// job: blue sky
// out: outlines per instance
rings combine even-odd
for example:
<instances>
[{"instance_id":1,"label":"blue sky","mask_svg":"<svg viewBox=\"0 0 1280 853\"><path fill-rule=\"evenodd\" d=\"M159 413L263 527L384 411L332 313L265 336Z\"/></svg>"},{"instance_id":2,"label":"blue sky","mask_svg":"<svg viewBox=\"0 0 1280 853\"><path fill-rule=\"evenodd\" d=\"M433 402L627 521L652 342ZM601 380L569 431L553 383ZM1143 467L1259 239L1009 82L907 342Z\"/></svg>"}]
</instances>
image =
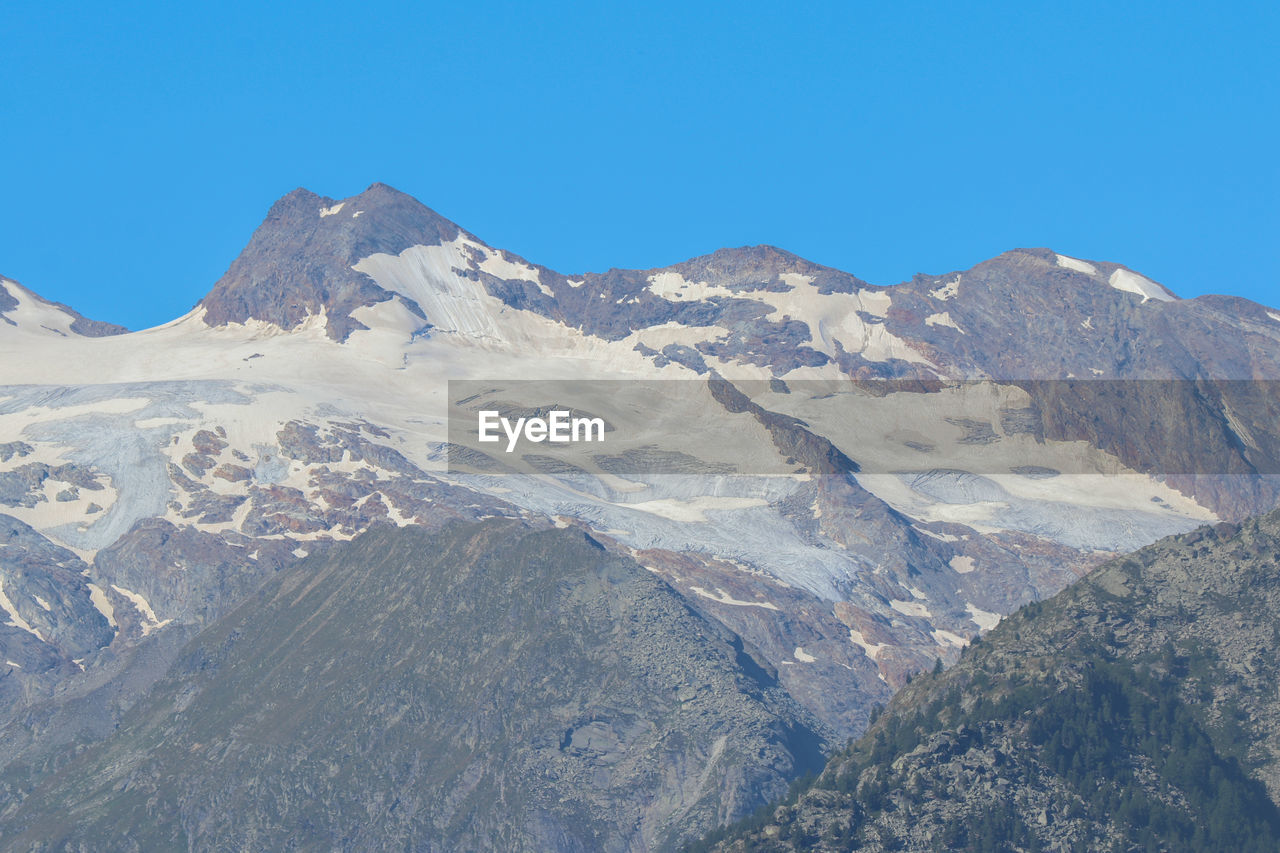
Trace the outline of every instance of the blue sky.
<instances>
[{"instance_id":1,"label":"blue sky","mask_svg":"<svg viewBox=\"0 0 1280 853\"><path fill-rule=\"evenodd\" d=\"M724 246L770 243L881 284L966 267L1014 246L1047 246L1078 257L1122 261L1188 296L1217 291L1279 304L1280 170L1276 155L1280 124L1280 3L931 3L685 4L451 3L0 4L0 272L91 316L141 328L187 311L222 274L276 198L298 186L342 198L381 180L409 193L492 244L567 273L665 265Z\"/></svg>"}]
</instances>

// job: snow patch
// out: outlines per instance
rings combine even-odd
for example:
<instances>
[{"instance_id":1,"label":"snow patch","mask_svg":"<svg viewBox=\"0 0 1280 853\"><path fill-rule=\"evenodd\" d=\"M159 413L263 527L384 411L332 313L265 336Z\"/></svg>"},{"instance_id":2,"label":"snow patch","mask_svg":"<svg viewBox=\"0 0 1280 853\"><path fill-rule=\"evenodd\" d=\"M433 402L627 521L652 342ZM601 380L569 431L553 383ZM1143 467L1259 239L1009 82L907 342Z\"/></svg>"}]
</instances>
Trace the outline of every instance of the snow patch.
<instances>
[{"instance_id":1,"label":"snow patch","mask_svg":"<svg viewBox=\"0 0 1280 853\"><path fill-rule=\"evenodd\" d=\"M877 317L886 318L891 304L891 295L886 291L879 291L859 290L857 296L863 306L862 310Z\"/></svg>"},{"instance_id":2,"label":"snow patch","mask_svg":"<svg viewBox=\"0 0 1280 853\"><path fill-rule=\"evenodd\" d=\"M17 283L6 279L0 291L7 291L19 304L5 312L2 317L16 325L0 322L0 329L7 335L16 334L21 337L64 338L80 337L70 329L75 319L64 310L47 302Z\"/></svg>"},{"instance_id":3,"label":"snow patch","mask_svg":"<svg viewBox=\"0 0 1280 853\"><path fill-rule=\"evenodd\" d=\"M387 518L399 527L403 527L411 525L416 522L415 516L406 515L389 497L383 494L382 497L387 509Z\"/></svg>"},{"instance_id":4,"label":"snow patch","mask_svg":"<svg viewBox=\"0 0 1280 853\"><path fill-rule=\"evenodd\" d=\"M781 273L778 278L785 284L791 287L800 287L811 284L814 280L813 276L797 273Z\"/></svg>"},{"instance_id":5,"label":"snow patch","mask_svg":"<svg viewBox=\"0 0 1280 853\"><path fill-rule=\"evenodd\" d=\"M914 617L925 618L932 618L932 615L927 606L914 601L891 600L890 605L893 609L905 615Z\"/></svg>"},{"instance_id":6,"label":"snow patch","mask_svg":"<svg viewBox=\"0 0 1280 853\"><path fill-rule=\"evenodd\" d=\"M1272 311L1266 311L1267 315L1273 320L1280 323L1280 314Z\"/></svg>"},{"instance_id":7,"label":"snow patch","mask_svg":"<svg viewBox=\"0 0 1280 853\"><path fill-rule=\"evenodd\" d=\"M949 566L958 573L962 574L966 574L974 571L976 567L973 558L969 556L956 555L952 557L949 562Z\"/></svg>"},{"instance_id":8,"label":"snow patch","mask_svg":"<svg viewBox=\"0 0 1280 853\"><path fill-rule=\"evenodd\" d=\"M139 614L143 617L142 628L142 635L146 636L153 631L163 627L171 622L171 619L159 620L151 606L142 595L113 584L112 589L132 602Z\"/></svg>"},{"instance_id":9,"label":"snow patch","mask_svg":"<svg viewBox=\"0 0 1280 853\"><path fill-rule=\"evenodd\" d=\"M1119 267L1111 275L1109 281L1110 286L1118 290L1133 293L1143 297L1143 302L1153 299L1160 301L1175 301L1176 297L1163 287L1136 273Z\"/></svg>"},{"instance_id":10,"label":"snow patch","mask_svg":"<svg viewBox=\"0 0 1280 853\"><path fill-rule=\"evenodd\" d=\"M34 598L39 605L47 612L51 612L52 609L50 604L44 599L40 595L35 595Z\"/></svg>"},{"instance_id":11,"label":"snow patch","mask_svg":"<svg viewBox=\"0 0 1280 853\"><path fill-rule=\"evenodd\" d=\"M634 331L621 342L631 350L638 343L660 351L670 344L681 344L696 347L699 343L723 341L728 337L728 331L720 326L686 326L674 321L668 321L663 323Z\"/></svg>"},{"instance_id":12,"label":"snow patch","mask_svg":"<svg viewBox=\"0 0 1280 853\"><path fill-rule=\"evenodd\" d=\"M952 632L941 629L935 629L931 634L936 643L941 646L950 645L959 648L963 648L968 645L968 640Z\"/></svg>"},{"instance_id":13,"label":"snow patch","mask_svg":"<svg viewBox=\"0 0 1280 853\"><path fill-rule=\"evenodd\" d=\"M489 294L480 283L465 277L457 271L475 268L476 256L490 253L484 245L462 235L455 240L438 246L413 246L398 255L376 254L363 259L352 268L370 275L380 286L414 300L433 327L429 335L421 340L413 353L406 354L402 340L387 335L387 357L404 366L426 365L428 354L458 358L450 339L463 337L473 348L467 352L465 364L459 361L455 365L469 373L480 373L474 362L481 351L509 353L525 366L530 352L538 352L549 359L560 355L575 362L575 373L581 376L581 365L589 359L601 365L652 369L640 354L592 337L531 311L514 308ZM442 365L437 361L431 361L431 374L439 377ZM537 270L512 264L515 270L524 269L536 281ZM355 332L351 339L363 341L371 332ZM484 371L492 375L495 369L511 369L510 363Z\"/></svg>"},{"instance_id":14,"label":"snow patch","mask_svg":"<svg viewBox=\"0 0 1280 853\"><path fill-rule=\"evenodd\" d=\"M90 593L91 603L104 617L112 629L116 629L118 626L114 616L114 609L104 590L93 583L87 584Z\"/></svg>"},{"instance_id":15,"label":"snow patch","mask_svg":"<svg viewBox=\"0 0 1280 853\"><path fill-rule=\"evenodd\" d=\"M804 648L797 646L793 653L794 658L799 661L805 663L809 663L816 662L817 658L805 652Z\"/></svg>"},{"instance_id":16,"label":"snow patch","mask_svg":"<svg viewBox=\"0 0 1280 853\"><path fill-rule=\"evenodd\" d=\"M27 631L44 643L45 640L41 633L30 625L25 619L18 614L17 610L8 597L3 588L3 579L0 579L0 606L9 616L11 620L5 624L11 627L15 627Z\"/></svg>"},{"instance_id":17,"label":"snow patch","mask_svg":"<svg viewBox=\"0 0 1280 853\"><path fill-rule=\"evenodd\" d=\"M891 295L883 291L860 290L856 293L824 293L809 281L809 276L792 276L786 278L792 289L786 292L756 291L744 297L773 307L773 320L786 316L805 323L809 329L809 346L835 359L837 342L846 353L860 355L868 361L881 362L895 359L933 366L929 360L906 341L890 333L884 323L868 322L859 314L885 317L891 302Z\"/></svg>"},{"instance_id":18,"label":"snow patch","mask_svg":"<svg viewBox=\"0 0 1280 853\"><path fill-rule=\"evenodd\" d=\"M346 202L341 202L331 207L326 208L324 207L320 208L319 214L321 218L327 217L339 213L344 206Z\"/></svg>"},{"instance_id":19,"label":"snow patch","mask_svg":"<svg viewBox=\"0 0 1280 853\"><path fill-rule=\"evenodd\" d=\"M649 276L649 291L661 298L674 302L684 302L701 301L711 296L732 296L733 292L723 286L711 285L705 282L688 282L677 272L662 272Z\"/></svg>"},{"instance_id":20,"label":"snow patch","mask_svg":"<svg viewBox=\"0 0 1280 853\"><path fill-rule=\"evenodd\" d=\"M989 631L998 625L1002 618L999 614L982 610L970 603L966 603L966 609L969 614L972 621L979 627L980 631Z\"/></svg>"},{"instance_id":21,"label":"snow patch","mask_svg":"<svg viewBox=\"0 0 1280 853\"><path fill-rule=\"evenodd\" d=\"M962 334L966 333L952 320L947 312L941 312L929 315L925 320L925 324L929 326L945 326L950 327L958 331Z\"/></svg>"},{"instance_id":22,"label":"snow patch","mask_svg":"<svg viewBox=\"0 0 1280 853\"><path fill-rule=\"evenodd\" d=\"M1078 259L1058 254L1056 256L1057 264L1062 267L1070 269L1090 275L1098 275L1096 267L1089 263Z\"/></svg>"},{"instance_id":23,"label":"snow patch","mask_svg":"<svg viewBox=\"0 0 1280 853\"><path fill-rule=\"evenodd\" d=\"M514 262L499 250L487 251L487 256L479 265L479 269L503 280L523 280L538 284L547 295L555 295L542 286L539 272L527 264Z\"/></svg>"},{"instance_id":24,"label":"snow patch","mask_svg":"<svg viewBox=\"0 0 1280 853\"><path fill-rule=\"evenodd\" d=\"M958 295L958 286L962 277L961 275L957 275L954 279L950 280L934 290L930 291L930 295L934 298L942 301L946 301Z\"/></svg>"},{"instance_id":25,"label":"snow patch","mask_svg":"<svg viewBox=\"0 0 1280 853\"><path fill-rule=\"evenodd\" d=\"M850 629L850 641L862 648L865 654L872 660L876 660L880 652L890 644L882 643L870 643L860 631Z\"/></svg>"}]
</instances>

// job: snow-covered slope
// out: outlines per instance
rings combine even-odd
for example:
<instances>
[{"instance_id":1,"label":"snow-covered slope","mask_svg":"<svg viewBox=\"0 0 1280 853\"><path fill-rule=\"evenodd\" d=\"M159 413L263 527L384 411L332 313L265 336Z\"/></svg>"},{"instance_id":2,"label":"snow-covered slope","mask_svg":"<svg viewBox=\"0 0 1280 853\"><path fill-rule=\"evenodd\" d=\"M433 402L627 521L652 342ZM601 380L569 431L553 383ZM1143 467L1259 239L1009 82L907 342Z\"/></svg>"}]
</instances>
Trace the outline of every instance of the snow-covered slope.
<instances>
[{"instance_id":1,"label":"snow-covered slope","mask_svg":"<svg viewBox=\"0 0 1280 853\"><path fill-rule=\"evenodd\" d=\"M53 336L66 338L74 336L99 337L125 333L126 329L112 324L90 320L64 305L47 301L16 282L0 275L0 336L16 339Z\"/></svg>"}]
</instances>

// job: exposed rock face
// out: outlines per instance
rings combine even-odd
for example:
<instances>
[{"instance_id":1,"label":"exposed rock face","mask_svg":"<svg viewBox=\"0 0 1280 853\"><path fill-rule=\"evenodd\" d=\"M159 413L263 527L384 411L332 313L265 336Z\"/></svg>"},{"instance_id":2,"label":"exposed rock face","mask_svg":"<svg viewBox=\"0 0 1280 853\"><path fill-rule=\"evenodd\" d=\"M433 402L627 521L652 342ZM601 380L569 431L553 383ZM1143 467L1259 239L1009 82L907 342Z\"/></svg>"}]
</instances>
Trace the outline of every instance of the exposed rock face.
<instances>
[{"instance_id":1,"label":"exposed rock face","mask_svg":"<svg viewBox=\"0 0 1280 853\"><path fill-rule=\"evenodd\" d=\"M115 544L97 553L94 574L104 586L124 588L142 596L146 602L164 602L164 618L197 624L208 624L227 611L274 571L295 561L292 552L296 546L283 540L254 542L252 551L244 546L249 542L243 537L224 537L189 527L178 527L162 518L141 521Z\"/></svg>"},{"instance_id":2,"label":"exposed rock face","mask_svg":"<svg viewBox=\"0 0 1280 853\"><path fill-rule=\"evenodd\" d=\"M0 514L0 706L6 710L0 729L0 766L10 766L11 760L38 745L40 755L54 755L80 732L80 722L56 725L51 733L46 723L54 708L65 700L55 698L62 689L85 678L85 671L103 656L117 634L117 621L107 617L114 603L123 613L127 603L119 595L86 585L87 566L80 558L11 516ZM85 717L97 717L93 708L87 708Z\"/></svg>"},{"instance_id":3,"label":"exposed rock face","mask_svg":"<svg viewBox=\"0 0 1280 853\"><path fill-rule=\"evenodd\" d=\"M0 316L3 316L19 306L19 302L8 290L4 285L9 279L0 278ZM15 322L6 317L6 321L10 323Z\"/></svg>"},{"instance_id":4,"label":"exposed rock face","mask_svg":"<svg viewBox=\"0 0 1280 853\"><path fill-rule=\"evenodd\" d=\"M347 849L635 850L664 849L749 810L785 789L787 779L820 760L821 734L735 634L687 609L679 595L628 558L615 557L580 531L532 529L518 522L497 520L431 533L381 528L279 576L184 650L177 666L101 748L69 765L18 808L0 815L8 847L76 844L112 839L115 848L341 846Z\"/></svg>"},{"instance_id":5,"label":"exposed rock face","mask_svg":"<svg viewBox=\"0 0 1280 853\"><path fill-rule=\"evenodd\" d=\"M9 516L0 514L0 604L5 612L0 617L0 655L9 670L20 669L19 675L36 674L87 656L111 641L113 633L107 621L95 608L80 574L88 568L75 554L54 544L27 525ZM9 679L0 679L1 686Z\"/></svg>"},{"instance_id":6,"label":"exposed rock face","mask_svg":"<svg viewBox=\"0 0 1280 853\"><path fill-rule=\"evenodd\" d=\"M1280 633L1274 621L1280 602L1280 512L1238 526L1220 525L1171 538L1108 564L1055 597L1010 616L948 671L912 681L857 744L833 758L818 778L791 803L772 810L718 843L722 850L926 850L1006 844L1050 850L1154 845L1161 849L1273 849L1280 840L1280 729Z\"/></svg>"},{"instance_id":7,"label":"exposed rock face","mask_svg":"<svg viewBox=\"0 0 1280 853\"><path fill-rule=\"evenodd\" d=\"M24 465L19 465L0 473L0 506L33 508L37 503L45 501L46 483L66 483L70 488L61 491L78 498L80 488L98 492L104 487L92 473L72 465L51 466L44 463L35 462ZM20 448L14 455L26 455Z\"/></svg>"}]
</instances>

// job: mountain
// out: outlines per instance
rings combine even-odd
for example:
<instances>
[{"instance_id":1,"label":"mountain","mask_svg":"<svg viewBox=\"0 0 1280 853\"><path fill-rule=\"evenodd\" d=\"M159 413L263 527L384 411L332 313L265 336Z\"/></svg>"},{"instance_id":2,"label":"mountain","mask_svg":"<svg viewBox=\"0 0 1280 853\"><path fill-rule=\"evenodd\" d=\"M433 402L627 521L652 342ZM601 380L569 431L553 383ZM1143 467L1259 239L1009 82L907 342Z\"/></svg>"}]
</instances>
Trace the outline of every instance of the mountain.
<instances>
[{"instance_id":1,"label":"mountain","mask_svg":"<svg viewBox=\"0 0 1280 853\"><path fill-rule=\"evenodd\" d=\"M822 733L736 635L690 610L677 593L626 556L613 555L581 531L493 519L430 532L383 527L278 574L233 613L183 648L176 667L125 719L117 733L64 767L16 808L0 813L6 850L89 845L98 850L189 848L382 850L394 845L416 850L665 850L779 795L791 777L821 763Z\"/></svg>"},{"instance_id":2,"label":"mountain","mask_svg":"<svg viewBox=\"0 0 1280 853\"><path fill-rule=\"evenodd\" d=\"M1048 601L1026 606L969 649L952 669L920 677L902 690L860 741L833 757L818 778L714 845L716 850L834 850L1039 849L1275 850L1280 838L1280 716L1280 633L1274 618L1280 603L1280 512L1238 526L1219 525L1176 536L1109 563Z\"/></svg>"},{"instance_id":3,"label":"mountain","mask_svg":"<svg viewBox=\"0 0 1280 853\"><path fill-rule=\"evenodd\" d=\"M0 556L5 623L0 629L0 762L43 775L58 766L62 749L100 739L171 665L187 640L233 613L261 584L382 524L431 531L496 516L575 528L655 573L703 618L721 625L758 652L786 692L840 737L856 735L912 673L958 659L964 646L1022 605L1054 594L1111 557L1208 523L1237 522L1280 504L1280 312L1228 296L1182 299L1127 267L1034 249L1012 250L970 269L881 287L768 246L726 249L667 268L564 275L491 246L402 193L380 185L341 201L299 190L279 201L226 274L189 314L154 329L96 337L73 333L74 316L34 324L14 308L0 327L0 511L23 542L20 560ZM608 427L602 445L497 447L477 441L482 410L530 417L558 409L599 417ZM49 305L5 282L10 301Z\"/></svg>"}]
</instances>

